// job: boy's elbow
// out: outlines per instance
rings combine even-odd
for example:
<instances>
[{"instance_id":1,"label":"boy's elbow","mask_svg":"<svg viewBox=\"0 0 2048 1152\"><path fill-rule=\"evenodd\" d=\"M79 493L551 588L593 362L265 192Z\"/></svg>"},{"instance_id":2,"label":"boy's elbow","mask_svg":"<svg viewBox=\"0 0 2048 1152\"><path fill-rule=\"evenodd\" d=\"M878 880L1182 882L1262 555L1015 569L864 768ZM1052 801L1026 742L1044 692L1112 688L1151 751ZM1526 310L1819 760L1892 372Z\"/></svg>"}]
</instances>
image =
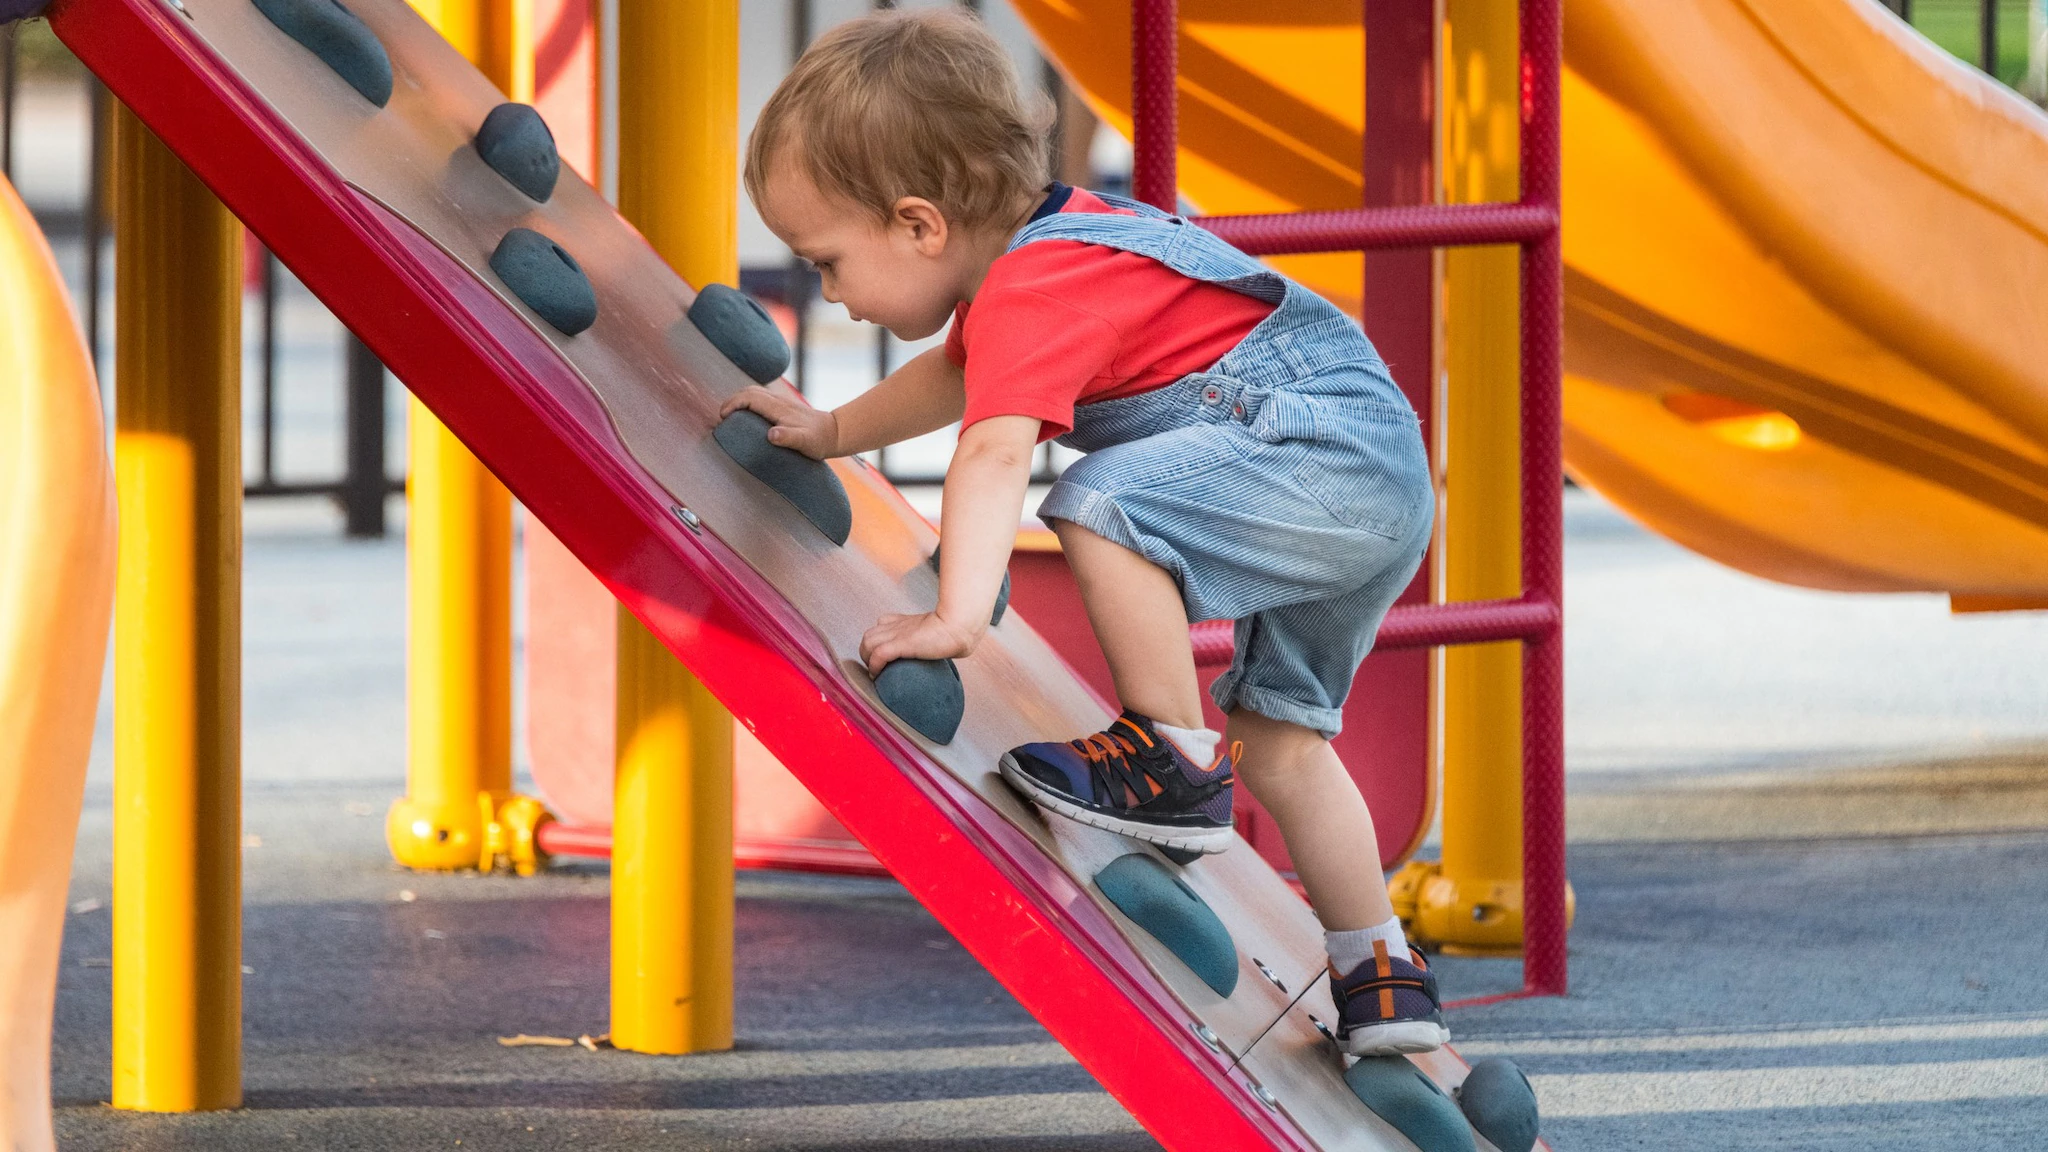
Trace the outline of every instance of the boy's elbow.
<instances>
[{"instance_id":1,"label":"boy's elbow","mask_svg":"<svg viewBox=\"0 0 2048 1152\"><path fill-rule=\"evenodd\" d=\"M959 454L959 458L976 465L996 470L1007 471L1028 468L1031 462L1032 452L1012 444L1003 443L971 446L964 448Z\"/></svg>"},{"instance_id":2,"label":"boy's elbow","mask_svg":"<svg viewBox=\"0 0 2048 1152\"><path fill-rule=\"evenodd\" d=\"M969 462L995 470L1029 470L1036 452L1038 420L1019 417L997 417L974 425L962 437L955 454L956 461Z\"/></svg>"}]
</instances>

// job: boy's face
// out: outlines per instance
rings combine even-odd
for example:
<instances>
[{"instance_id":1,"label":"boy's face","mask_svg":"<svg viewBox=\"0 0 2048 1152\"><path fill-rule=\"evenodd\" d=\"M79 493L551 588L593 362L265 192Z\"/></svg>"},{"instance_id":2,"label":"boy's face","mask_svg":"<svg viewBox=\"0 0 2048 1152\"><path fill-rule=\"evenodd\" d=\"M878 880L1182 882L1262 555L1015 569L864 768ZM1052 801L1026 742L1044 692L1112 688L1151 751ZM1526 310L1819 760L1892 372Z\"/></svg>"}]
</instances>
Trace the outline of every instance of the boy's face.
<instances>
[{"instance_id":1,"label":"boy's face","mask_svg":"<svg viewBox=\"0 0 2048 1152\"><path fill-rule=\"evenodd\" d=\"M772 232L820 273L822 293L826 301L843 304L853 318L881 325L903 340L923 339L942 329L962 298L961 243L933 205L919 198L904 198L886 223L877 223L872 213L844 199L823 194L797 164L777 162L757 209Z\"/></svg>"}]
</instances>

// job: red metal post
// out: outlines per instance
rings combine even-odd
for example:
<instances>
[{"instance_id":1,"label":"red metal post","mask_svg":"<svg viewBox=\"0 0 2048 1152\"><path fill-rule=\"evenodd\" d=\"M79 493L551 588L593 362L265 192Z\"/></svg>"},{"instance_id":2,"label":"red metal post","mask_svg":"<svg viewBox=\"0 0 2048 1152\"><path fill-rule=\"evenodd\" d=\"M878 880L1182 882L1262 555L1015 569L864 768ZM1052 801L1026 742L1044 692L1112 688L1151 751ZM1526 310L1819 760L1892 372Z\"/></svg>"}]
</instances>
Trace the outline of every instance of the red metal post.
<instances>
[{"instance_id":1,"label":"red metal post","mask_svg":"<svg viewBox=\"0 0 2048 1152\"><path fill-rule=\"evenodd\" d=\"M1364 21L1374 32L1364 44L1364 118L1361 157L1361 203L1364 208L1407 209L1429 206L1435 199L1436 125L1432 98L1437 51L1436 0L1364 0ZM1421 846L1437 802L1433 769L1432 653L1426 648L1377 648L1356 671L1351 692L1370 706L1347 710L1341 758L1363 792L1384 799L1389 811L1375 814L1381 861L1407 856ZM1362 252L1361 321L1394 380L1421 418L1422 441L1434 457L1435 254L1424 246ZM1439 559L1433 548L1398 598L1397 607L1428 605ZM1397 826L1415 826L1404 836ZM1421 819L1401 818L1409 810Z\"/></svg>"},{"instance_id":2,"label":"red metal post","mask_svg":"<svg viewBox=\"0 0 2048 1152\"><path fill-rule=\"evenodd\" d=\"M1563 649L1561 624L1526 645L1523 660L1524 986L1529 993L1563 995L1567 990L1566 862L1564 828ZM1563 601L1561 407L1561 237L1556 229L1522 248L1522 555L1524 598L1547 600L1561 613ZM1520 31L1522 81L1521 172L1523 201L1561 212L1561 140L1560 121L1561 5L1559 0L1521 0Z\"/></svg>"},{"instance_id":3,"label":"red metal post","mask_svg":"<svg viewBox=\"0 0 2048 1152\"><path fill-rule=\"evenodd\" d=\"M1133 153L1132 197L1170 213L1177 207L1177 23L1176 0L1134 0L1132 14L1133 88Z\"/></svg>"}]
</instances>

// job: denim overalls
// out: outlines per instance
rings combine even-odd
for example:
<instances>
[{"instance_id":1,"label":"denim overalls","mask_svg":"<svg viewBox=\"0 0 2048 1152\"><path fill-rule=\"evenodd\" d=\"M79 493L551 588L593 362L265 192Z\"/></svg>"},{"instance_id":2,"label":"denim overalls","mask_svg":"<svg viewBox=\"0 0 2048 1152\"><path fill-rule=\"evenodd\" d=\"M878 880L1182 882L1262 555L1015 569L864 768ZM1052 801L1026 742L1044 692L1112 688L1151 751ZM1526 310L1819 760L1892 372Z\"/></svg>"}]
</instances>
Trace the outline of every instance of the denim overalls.
<instances>
[{"instance_id":1,"label":"denim overalls","mask_svg":"<svg viewBox=\"0 0 2048 1152\"><path fill-rule=\"evenodd\" d=\"M1044 215L1019 230L1009 248L1041 240L1074 240L1144 255L1183 275L1272 302L1276 309L1210 369L1140 395L1077 405L1073 430L1057 442L1088 454L1068 468L1037 510L1044 521L1068 520L1143 555L1174 575L1190 620L1234 619L1236 650L1233 666L1210 686L1211 697L1226 714L1236 706L1333 736L1341 729L1343 700L1386 612L1412 578L1430 540L1435 498L1416 415L1357 324L1334 306L1187 221L1125 198L1100 196L1138 216L1063 212Z\"/></svg>"}]
</instances>

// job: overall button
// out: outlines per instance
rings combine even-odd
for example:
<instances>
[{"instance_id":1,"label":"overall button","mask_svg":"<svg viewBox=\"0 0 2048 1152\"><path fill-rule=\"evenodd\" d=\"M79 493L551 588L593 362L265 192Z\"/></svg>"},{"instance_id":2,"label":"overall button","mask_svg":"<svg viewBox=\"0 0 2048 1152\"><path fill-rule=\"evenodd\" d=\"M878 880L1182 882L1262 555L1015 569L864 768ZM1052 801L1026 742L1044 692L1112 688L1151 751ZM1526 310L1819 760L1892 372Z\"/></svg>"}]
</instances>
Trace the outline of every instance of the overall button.
<instances>
[{"instance_id":1,"label":"overall button","mask_svg":"<svg viewBox=\"0 0 2048 1152\"><path fill-rule=\"evenodd\" d=\"M1220 388L1214 384L1205 386L1202 393L1203 403L1213 405L1220 403L1222 396Z\"/></svg>"}]
</instances>

